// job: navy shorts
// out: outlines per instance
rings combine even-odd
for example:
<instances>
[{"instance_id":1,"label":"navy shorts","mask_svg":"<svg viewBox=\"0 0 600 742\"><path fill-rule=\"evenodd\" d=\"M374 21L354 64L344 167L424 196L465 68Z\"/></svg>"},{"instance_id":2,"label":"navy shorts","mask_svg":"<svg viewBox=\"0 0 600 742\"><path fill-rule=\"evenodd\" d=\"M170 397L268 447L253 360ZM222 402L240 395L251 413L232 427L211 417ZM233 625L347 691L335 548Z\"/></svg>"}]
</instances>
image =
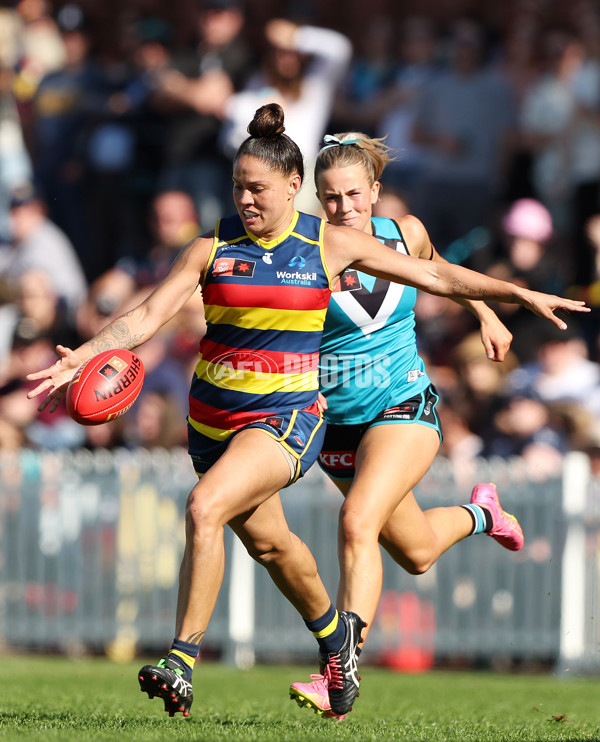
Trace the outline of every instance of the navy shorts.
<instances>
[{"instance_id":1,"label":"navy shorts","mask_svg":"<svg viewBox=\"0 0 600 742\"><path fill-rule=\"evenodd\" d=\"M305 409L288 411L261 417L232 432L225 440L215 440L201 433L188 423L188 448L196 473L200 478L221 457L235 434L250 428L260 428L282 445L287 455L295 460L295 471L288 484L292 483L305 474L316 460L323 444L325 433L326 423L316 403Z\"/></svg>"},{"instance_id":2,"label":"navy shorts","mask_svg":"<svg viewBox=\"0 0 600 742\"><path fill-rule=\"evenodd\" d=\"M434 387L431 385L420 394L382 411L370 422L351 425L336 425L328 423L322 450L318 459L319 465L331 478L339 480L353 480L355 473L356 452L365 433L370 428L378 425L415 423L434 428L442 441L441 427L436 408L440 398Z\"/></svg>"}]
</instances>

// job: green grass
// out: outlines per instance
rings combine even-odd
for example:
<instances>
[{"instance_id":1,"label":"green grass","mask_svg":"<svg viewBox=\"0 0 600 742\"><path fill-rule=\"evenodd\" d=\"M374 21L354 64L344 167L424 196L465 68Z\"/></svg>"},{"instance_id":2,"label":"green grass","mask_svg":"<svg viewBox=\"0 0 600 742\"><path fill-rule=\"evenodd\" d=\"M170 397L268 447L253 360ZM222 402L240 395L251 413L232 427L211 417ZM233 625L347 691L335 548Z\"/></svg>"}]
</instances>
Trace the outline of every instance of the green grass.
<instances>
[{"instance_id":1,"label":"green grass","mask_svg":"<svg viewBox=\"0 0 600 742\"><path fill-rule=\"evenodd\" d=\"M422 675L405 675L365 666L361 694L354 710L343 723L326 721L288 700L287 689L290 682L308 677L309 668L259 667L244 672L218 664L200 664L195 674L195 700L189 720L179 714L169 719L159 699L149 700L138 688L136 673L141 663L120 666L103 659L81 660L28 657L0 657L0 740L140 740L198 741L249 740L272 742L310 740L420 740L430 742L484 742L561 740L565 741L600 740L600 679L573 677L567 680L549 676L499 675L471 672L434 672Z\"/></svg>"}]
</instances>

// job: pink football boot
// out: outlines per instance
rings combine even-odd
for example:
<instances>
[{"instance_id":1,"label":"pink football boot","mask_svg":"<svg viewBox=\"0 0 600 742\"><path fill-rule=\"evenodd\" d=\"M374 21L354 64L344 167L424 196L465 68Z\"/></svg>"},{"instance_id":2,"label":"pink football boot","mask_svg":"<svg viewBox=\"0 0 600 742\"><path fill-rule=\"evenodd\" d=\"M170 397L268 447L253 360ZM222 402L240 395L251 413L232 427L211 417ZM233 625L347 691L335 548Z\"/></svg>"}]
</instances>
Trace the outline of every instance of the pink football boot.
<instances>
[{"instance_id":1,"label":"pink football boot","mask_svg":"<svg viewBox=\"0 0 600 742\"><path fill-rule=\"evenodd\" d=\"M477 504L487 509L491 515L494 527L487 533L506 549L514 551L520 550L524 544L524 537L522 529L516 518L503 510L500 504L495 485L491 483L486 484L479 484L474 487L470 500L471 504Z\"/></svg>"},{"instance_id":2,"label":"pink football boot","mask_svg":"<svg viewBox=\"0 0 600 742\"><path fill-rule=\"evenodd\" d=\"M290 698L296 701L300 707L304 707L313 709L317 715L327 718L335 719L340 722L345 718L346 714L338 715L332 711L328 693L327 682L323 675L319 674L310 674L311 682L305 683L293 683L290 687Z\"/></svg>"}]
</instances>

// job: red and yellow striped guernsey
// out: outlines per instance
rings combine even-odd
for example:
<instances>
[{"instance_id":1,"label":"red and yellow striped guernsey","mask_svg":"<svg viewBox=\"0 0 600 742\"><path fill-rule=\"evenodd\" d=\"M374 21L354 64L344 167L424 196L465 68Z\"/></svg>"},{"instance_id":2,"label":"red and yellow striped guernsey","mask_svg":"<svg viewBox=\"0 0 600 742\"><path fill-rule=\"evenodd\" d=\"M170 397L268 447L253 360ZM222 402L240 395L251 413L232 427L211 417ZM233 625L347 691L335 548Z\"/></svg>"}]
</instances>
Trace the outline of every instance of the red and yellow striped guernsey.
<instances>
[{"instance_id":1,"label":"red and yellow striped guernsey","mask_svg":"<svg viewBox=\"0 0 600 742\"><path fill-rule=\"evenodd\" d=\"M265 241L246 232L238 215L229 217L217 223L213 247L202 285L207 331L199 346L199 357L190 391L189 423L196 431L216 441L226 439L235 431L251 422L274 413L307 408L316 402L318 391L318 358L323 326L331 292L330 277L325 265L323 247L324 220L296 211L289 228L275 240Z\"/></svg>"}]
</instances>

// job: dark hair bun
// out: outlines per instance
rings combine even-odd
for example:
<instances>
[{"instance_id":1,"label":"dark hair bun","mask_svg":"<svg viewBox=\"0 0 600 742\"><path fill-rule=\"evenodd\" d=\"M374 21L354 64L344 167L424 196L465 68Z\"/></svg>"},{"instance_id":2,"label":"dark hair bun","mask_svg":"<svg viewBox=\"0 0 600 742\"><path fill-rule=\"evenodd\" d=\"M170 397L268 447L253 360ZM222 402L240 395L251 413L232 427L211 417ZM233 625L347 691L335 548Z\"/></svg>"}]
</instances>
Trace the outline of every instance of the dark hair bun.
<instances>
[{"instance_id":1,"label":"dark hair bun","mask_svg":"<svg viewBox=\"0 0 600 742\"><path fill-rule=\"evenodd\" d=\"M284 121L284 113L282 107L276 103L270 103L261 107L256 111L253 119L246 129L252 138L263 138L274 137L283 134L285 130Z\"/></svg>"}]
</instances>

